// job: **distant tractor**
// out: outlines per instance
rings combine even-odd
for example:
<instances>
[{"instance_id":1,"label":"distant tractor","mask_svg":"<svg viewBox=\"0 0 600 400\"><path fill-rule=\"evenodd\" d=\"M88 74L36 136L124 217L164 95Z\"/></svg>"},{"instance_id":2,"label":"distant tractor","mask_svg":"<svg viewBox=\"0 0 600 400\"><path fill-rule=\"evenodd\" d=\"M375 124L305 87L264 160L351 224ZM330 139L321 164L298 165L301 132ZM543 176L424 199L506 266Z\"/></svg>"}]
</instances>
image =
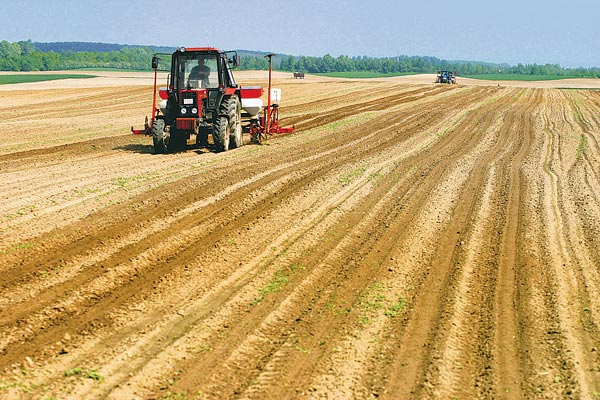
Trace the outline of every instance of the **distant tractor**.
<instances>
[{"instance_id":1,"label":"distant tractor","mask_svg":"<svg viewBox=\"0 0 600 400\"><path fill-rule=\"evenodd\" d=\"M236 84L232 71L240 62L236 51L226 52L213 48L178 48L172 55L156 53L151 61L154 72L154 95L151 121L146 117L145 129L131 131L135 134L143 134L152 136L155 153L175 152L186 148L188 140L195 135L197 147L208 147L210 134L215 151L226 151L243 145L243 134L241 112L243 108L250 116L252 121L260 121L259 113L263 108L261 97L264 91L261 86L240 87ZM158 94L162 100L157 109L156 104L158 63L160 59L159 55L171 56L171 65L167 88L160 88ZM253 122L253 126L263 128L259 122ZM278 124L276 119L270 123ZM269 102L268 109L272 108Z\"/></svg>"},{"instance_id":2,"label":"distant tractor","mask_svg":"<svg viewBox=\"0 0 600 400\"><path fill-rule=\"evenodd\" d=\"M304 79L304 74L305 76L304 72L294 72L293 76L295 80L296 79Z\"/></svg>"},{"instance_id":3,"label":"distant tractor","mask_svg":"<svg viewBox=\"0 0 600 400\"><path fill-rule=\"evenodd\" d=\"M456 76L456 72L445 70L440 70L442 71L437 71L437 75L435 83L453 84L457 84Z\"/></svg>"}]
</instances>

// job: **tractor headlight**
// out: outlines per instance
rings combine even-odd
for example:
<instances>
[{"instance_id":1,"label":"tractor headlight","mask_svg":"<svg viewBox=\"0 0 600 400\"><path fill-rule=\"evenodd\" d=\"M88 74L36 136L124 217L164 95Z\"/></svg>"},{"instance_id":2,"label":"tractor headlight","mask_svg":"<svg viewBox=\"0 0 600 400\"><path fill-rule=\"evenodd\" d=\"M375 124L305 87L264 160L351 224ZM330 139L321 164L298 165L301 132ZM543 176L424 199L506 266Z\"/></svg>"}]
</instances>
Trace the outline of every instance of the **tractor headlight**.
<instances>
[{"instance_id":1,"label":"tractor headlight","mask_svg":"<svg viewBox=\"0 0 600 400\"><path fill-rule=\"evenodd\" d=\"M197 114L198 110L197 108L192 108L192 110L191 110L193 114Z\"/></svg>"},{"instance_id":2,"label":"tractor headlight","mask_svg":"<svg viewBox=\"0 0 600 400\"><path fill-rule=\"evenodd\" d=\"M187 110L186 108L181 108L181 114L186 114Z\"/></svg>"}]
</instances>

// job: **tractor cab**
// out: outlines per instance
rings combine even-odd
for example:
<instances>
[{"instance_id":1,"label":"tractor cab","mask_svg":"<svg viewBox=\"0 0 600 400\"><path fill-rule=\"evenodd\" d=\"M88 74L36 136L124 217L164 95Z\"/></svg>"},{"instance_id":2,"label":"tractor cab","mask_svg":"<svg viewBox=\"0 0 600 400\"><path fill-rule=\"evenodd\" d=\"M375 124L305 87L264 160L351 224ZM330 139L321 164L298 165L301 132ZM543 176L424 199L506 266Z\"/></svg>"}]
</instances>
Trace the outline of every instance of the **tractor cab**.
<instances>
[{"instance_id":1,"label":"tractor cab","mask_svg":"<svg viewBox=\"0 0 600 400\"><path fill-rule=\"evenodd\" d=\"M173 54L171 72L171 85L175 90L204 88L211 89L226 88L236 87L230 65L237 66L237 54L232 58L228 58L228 53L217 50L213 48L198 48L190 49L180 48Z\"/></svg>"},{"instance_id":2,"label":"tractor cab","mask_svg":"<svg viewBox=\"0 0 600 400\"><path fill-rule=\"evenodd\" d=\"M237 66L237 53L230 58L228 53L212 48L180 48L172 54L171 73L169 80L169 91L166 116L169 123L177 118L204 118L212 119L226 93L230 95L232 89L238 89L229 65Z\"/></svg>"},{"instance_id":3,"label":"tractor cab","mask_svg":"<svg viewBox=\"0 0 600 400\"><path fill-rule=\"evenodd\" d=\"M176 87L191 89L207 88L214 89L219 87L218 60L215 54L201 54L189 54L183 55L177 58L177 64L179 73L176 80Z\"/></svg>"}]
</instances>

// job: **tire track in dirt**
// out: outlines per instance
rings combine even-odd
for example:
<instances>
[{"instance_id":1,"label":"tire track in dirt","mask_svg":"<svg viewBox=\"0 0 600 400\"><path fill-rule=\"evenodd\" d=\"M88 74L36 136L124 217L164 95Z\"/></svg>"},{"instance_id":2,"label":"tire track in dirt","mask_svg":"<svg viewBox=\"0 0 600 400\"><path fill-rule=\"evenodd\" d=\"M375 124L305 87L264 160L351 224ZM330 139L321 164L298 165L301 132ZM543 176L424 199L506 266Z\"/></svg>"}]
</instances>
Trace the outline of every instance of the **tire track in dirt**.
<instances>
[{"instance_id":1,"label":"tire track in dirt","mask_svg":"<svg viewBox=\"0 0 600 400\"><path fill-rule=\"evenodd\" d=\"M341 142L345 139L342 137L338 138L335 139L338 140ZM340 114L340 118L346 117L348 115L344 114ZM126 168L124 169L128 169L130 168L127 163L124 163L124 164ZM167 165L166 164L166 168L172 168L171 166ZM148 215L149 216L153 214L151 213L147 213L144 215ZM205 179L201 182L206 182L206 179ZM39 263L42 261L40 260L36 261ZM356 112L358 110L353 110L353 112ZM238 169L240 170L244 169L242 168L244 167L240 168ZM86 157L85 155L81 158L85 158ZM123 229L122 225L120 229ZM31 154L27 153L28 156ZM419 114L422 115L423 113ZM413 118L412 115L411 118ZM308 153L309 152L305 153L308 154ZM43 174L44 173L40 174L43 175ZM177 164L172 164L175 165Z\"/></svg>"},{"instance_id":2,"label":"tire track in dirt","mask_svg":"<svg viewBox=\"0 0 600 400\"><path fill-rule=\"evenodd\" d=\"M520 307L523 322L519 325L525 349L530 351L522 353L526 373L523 388L528 392L536 394L547 392L551 395L558 396L566 391L565 386L571 385L574 379L568 367L567 349L560 337L560 324L555 300L546 294L555 292L555 283L548 267L546 243L547 239L543 237L548 225L544 215L552 196L545 188L544 176L537 173L538 168L548 168L548 154L551 144L544 140L545 133L536 131L536 138L539 143L532 154L528 156L533 168L523 168L527 184L526 203L530 205L524 211L523 245L521 251L522 265L518 272ZM543 123L538 120L537 125ZM559 113L563 118L565 114Z\"/></svg>"},{"instance_id":3,"label":"tire track in dirt","mask_svg":"<svg viewBox=\"0 0 600 400\"><path fill-rule=\"evenodd\" d=\"M338 108L331 111L324 111L320 109L313 113L303 113L297 117L288 117L284 120L286 124L297 124L299 129L310 129L314 127L328 124L337 120L342 116L358 115L360 113L367 113L371 111L379 111L402 104L412 102L443 93L445 88L436 88L425 90L421 88L406 92L401 96L397 94L391 94L387 91L383 92L386 96L361 102L359 101L344 107Z\"/></svg>"},{"instance_id":4,"label":"tire track in dirt","mask_svg":"<svg viewBox=\"0 0 600 400\"><path fill-rule=\"evenodd\" d=\"M48 221L64 212L54 208L41 215L20 216L12 231L44 245L33 250L16 247L0 255L0 307L2 394L10 397L113 398L330 398L341 397L368 398L495 398L574 397L591 398L598 389L597 355L599 306L596 237L598 200L594 160L599 156L593 133L597 129L595 93L522 89L392 85L379 83L288 85L285 115L299 127L296 134L232 152L149 156L151 146L120 137L80 143L2 155L0 163L15 186L40 185L39 196L28 188L10 193L24 203L44 204L84 177L83 187L101 185L124 174L137 162L144 162L143 172L156 171L155 178L111 198L118 204L101 204L84 219L77 216L53 230L33 235L24 221ZM65 163L77 164L72 176L58 174L60 190L26 173L59 171ZM309 93L325 93L323 118L312 119L320 101L311 104ZM94 178L92 171L104 161L113 167L112 175ZM588 138L584 157L574 152L582 135ZM85 210L85 203L62 204L63 211ZM84 378L85 371L95 371L103 381ZM354 103L335 102L341 92Z\"/></svg>"},{"instance_id":5,"label":"tire track in dirt","mask_svg":"<svg viewBox=\"0 0 600 400\"><path fill-rule=\"evenodd\" d=\"M433 226L441 232L430 232L427 236L444 238L437 248L425 247L425 252L420 254L407 253L406 258L413 260L417 259L424 271L414 271L405 273L406 276L418 276L426 281L412 283L414 292L425 292L429 294L426 302L421 305L421 300L414 293L407 297L407 303L411 305L411 315L407 325L401 329L407 333L396 335L398 342L405 336L419 338L394 349L394 360L386 360L387 365L397 365L389 371L390 376L383 379L394 383L389 394L393 397L408 397L411 392L417 396L424 390L423 383L428 366L428 359L434 358L432 345L435 341L435 335L441 335L444 330L438 325L434 327L433 322L444 315L441 302L443 298L453 299L448 291L455 274L461 247L456 245L465 234L466 224L474 208L475 197L469 193L463 201L444 199L445 206L437 205L438 201L428 200L436 204L430 212L437 222ZM475 136L474 141L480 140L494 122L494 113L490 111L503 106L493 103L481 110L454 130L454 136L472 132ZM441 187L446 186L448 191L458 197L460 190L452 189L450 185L461 185L461 181L454 182L448 177L446 183L440 182ZM418 241L429 242L423 237L417 237L413 243L404 247L408 249L419 249ZM427 279L427 271L434 266L436 273ZM472 187L477 188L481 186L481 175L478 182ZM506 104L511 98L505 97L501 103ZM473 147L467 147L464 152L470 151L474 151ZM434 309L439 309L441 314L434 313ZM419 332L413 332L414 327L418 327ZM459 166L455 168L465 168L464 164ZM473 154L465 159L473 158ZM486 147L480 148L479 153ZM400 252L400 259L404 258ZM432 319L428 323L425 319ZM442 195L443 190L437 195ZM459 209L452 210L455 206Z\"/></svg>"},{"instance_id":6,"label":"tire track in dirt","mask_svg":"<svg viewBox=\"0 0 600 400\"><path fill-rule=\"evenodd\" d=\"M591 394L589 384L595 380L593 372L585 371L575 366L591 361L585 347L589 346L590 333L584 333L588 328L575 320L581 319L574 314L580 313L576 298L585 292L584 286L577 287L576 281L585 281L574 277L578 273L568 265L573 261L563 259L562 250L580 248L575 252L586 251L568 238L570 229L576 229L574 225L566 223L562 217L572 214L568 191L561 189L565 168L561 165L570 165L576 154L566 151L573 139L572 131L573 125L564 109L569 104L559 91L547 91L544 96L540 110L541 115L535 122L533 129L536 144L535 149L524 161L521 170L524 174L526 185L524 204L530 205L523 208L522 242L520 254L523 261L518 276L521 311L524 318L520 328L524 348L530 351L522 353L527 373L523 388L531 393L545 393L550 396L561 397L582 396L587 399ZM586 274L586 262L581 262L579 270ZM570 304L565 307L565 299Z\"/></svg>"},{"instance_id":7,"label":"tire track in dirt","mask_svg":"<svg viewBox=\"0 0 600 400\"><path fill-rule=\"evenodd\" d=\"M459 235L453 257L454 268L449 285L455 292L446 294L447 302L438 332L439 337L434 340L433 360L425 381L425 392L438 398L457 397L484 397L493 386L490 372L495 356L492 347L494 325L494 312L508 314L496 319L514 329L515 316L509 314L513 303L500 300L500 304L508 304L508 307L494 308L493 291L496 274L503 274L503 268L493 263L494 255L502 253L497 244L501 241L496 232L501 232L493 218L497 215L498 205L502 203L502 197L490 190L498 186L494 178L500 180L497 166L503 158L512 157L508 130L515 130L514 108L521 106L510 105L494 120L503 121L501 125L491 126L486 129L486 135L493 139L482 139L482 143L489 142L488 147L472 169L475 173L466 185L480 194L467 193L466 196L473 198L463 227L456 226ZM501 377L508 371L515 373L516 358L514 354L500 354L505 357L507 366L499 366ZM498 346L501 351L515 349L515 345L501 332L495 335L506 342L506 346ZM503 282L510 286L510 274ZM458 200L459 204L469 204L467 200ZM490 312L481 311L482 305ZM515 338L513 331L509 338ZM509 300L512 294L508 291ZM503 290L496 291L504 294Z\"/></svg>"},{"instance_id":8,"label":"tire track in dirt","mask_svg":"<svg viewBox=\"0 0 600 400\"><path fill-rule=\"evenodd\" d=\"M69 252L74 255L79 254L78 247L60 250L60 261L64 258L69 258ZM62 292L63 288L59 286L50 293L47 298L52 300L56 294ZM42 264L48 266L48 260L43 261L35 259L29 264L35 267ZM94 234L96 236L107 238L110 242L110 235L101 231ZM78 278L82 284L88 281L90 277L85 278L86 274L78 276ZM127 221L122 224L122 226L112 227L110 229L116 228L116 232L121 232L125 224L131 223ZM85 248L89 248L89 245L86 240L85 242L79 244L80 247ZM35 304L38 306L44 302L38 297ZM22 313L28 313L32 311L24 308ZM137 243L137 247L144 247L144 244ZM120 254L119 257L127 258L128 256ZM66 243L71 243L74 239L69 239ZM71 285L75 284L77 282L67 282ZM21 267L21 272L27 268ZM92 243L96 243L92 237ZM109 268L110 264L104 267ZM78 233L79 228L75 229ZM70 244L69 247L73 247Z\"/></svg>"},{"instance_id":9,"label":"tire track in dirt","mask_svg":"<svg viewBox=\"0 0 600 400\"><path fill-rule=\"evenodd\" d=\"M581 246L582 238L592 238L588 230L598 226L598 213L592 220L590 213L580 206L587 203L596 196L589 194L593 191L584 171L588 170L586 160L578 153L574 161L567 159L564 166L562 162L555 163L552 157L553 138L558 136L554 130L549 118L545 119L544 129L550 139L550 143L546 155L545 171L548 175L547 184L547 195L545 199L545 216L548 221L549 264L552 265L557 293L556 306L561 329L556 332L569 350L566 356L567 362L572 365L573 377L565 382L564 394L576 394L585 398L597 393L600 385L582 366L598 362L600 357L587 349L594 349L599 343L599 329L598 310L592 299L600 298L598 272L584 266L598 263L592 257L597 246L590 244L590 239L585 240L587 245ZM590 125L582 116L581 111L573 99L570 103L576 121L569 126L579 126L582 138L586 136Z\"/></svg>"},{"instance_id":10,"label":"tire track in dirt","mask_svg":"<svg viewBox=\"0 0 600 400\"><path fill-rule=\"evenodd\" d=\"M516 267L518 260L517 246L519 225L518 214L520 182L518 174L508 173L508 166L519 165L529 146L522 143L527 130L527 124L523 122L540 98L520 90L503 110L500 106L496 120L503 122L485 129L495 142L483 157L479 157L472 177L467 185L474 193L465 192L465 196L473 198L464 226L454 227L459 235L454 256L455 270L452 275L450 287L456 289L454 294L446 293L448 299L438 332L439 337L433 340L434 345L433 360L425 383L424 392L437 397L468 397L472 398L502 396L522 397L520 388L513 384L519 381L519 347L517 329L516 295L514 289ZM468 204L469 200L463 199L458 204Z\"/></svg>"},{"instance_id":11,"label":"tire track in dirt","mask_svg":"<svg viewBox=\"0 0 600 400\"><path fill-rule=\"evenodd\" d=\"M539 105L541 98L541 91L537 90L527 93L523 104L519 105L519 109L511 111L519 122L512 126L505 124L500 134L506 138L514 138L511 148L512 152L507 154L501 164L501 170L497 182L507 182L503 189L507 191L497 200L499 204L507 204L502 218L496 221L496 226L492 226L489 232L490 245L497 240L500 245L496 252L491 252L487 259L497 258L498 272L494 275L496 286L494 304L495 315L490 328L495 329L493 340L494 347L491 352L493 371L493 375L487 383L487 395L517 399L523 397L524 391L519 383L528 371L521 355L524 350L518 323L521 318L520 295L517 289L519 270L522 264L521 245L526 242L522 231L523 221L522 214L525 194L522 188L526 187L520 170L524 159L533 148L533 136L532 132L534 111ZM503 232L496 237L494 232Z\"/></svg>"},{"instance_id":12,"label":"tire track in dirt","mask_svg":"<svg viewBox=\"0 0 600 400\"><path fill-rule=\"evenodd\" d=\"M0 107L6 117L0 132L0 154L12 153L35 148L46 148L63 144L120 135L128 131L131 126L139 124L143 118L138 116L147 114L150 109L149 96L153 90L143 87L123 88L117 92L114 88L43 90L26 92L26 97L35 97L33 101L27 102L20 100L19 93L4 94Z\"/></svg>"},{"instance_id":13,"label":"tire track in dirt","mask_svg":"<svg viewBox=\"0 0 600 400\"><path fill-rule=\"evenodd\" d=\"M375 96L384 96L390 93L394 93L398 96L404 96L409 93L417 93L424 90L415 85L389 85L389 83L382 82L364 83L358 84L354 82L338 82L334 85L328 85L321 90L317 91L319 98L319 103L314 103L315 94L305 95L290 100L290 106L292 107L294 114L301 114L306 115L319 109L326 112L340 107L340 97L346 97L355 101L370 100ZM287 105L285 111L289 111Z\"/></svg>"},{"instance_id":14,"label":"tire track in dirt","mask_svg":"<svg viewBox=\"0 0 600 400\"><path fill-rule=\"evenodd\" d=\"M297 377L299 375L295 373L294 372L294 363L290 364L292 365L286 365L285 367L276 369L279 371L288 371L290 367L291 369L292 367L292 372L288 375L286 375L287 380L288 379L293 376ZM278 397L277 394L273 394L272 389L273 391L272 386L269 386L269 396ZM348 273L340 273L333 275L338 277L341 276L345 275ZM280 343L280 340L274 339L272 339L272 342L276 343ZM277 320L280 321L290 320L291 319L280 318ZM278 381L281 385L281 377L277 377L277 383ZM239 371L235 372L236 377L239 377ZM254 388L253 387L253 392L255 392L260 389ZM317 260L321 260L323 258L318 256ZM254 349L255 353L260 351L258 349ZM303 320L307 319L303 315L302 320ZM273 355L277 351L273 350L272 350ZM222 379L222 374L217 374L218 377L219 375ZM245 353L246 355L250 352L246 351ZM206 367L205 369L211 369L210 367ZM265 375L269 376L269 374L265 372ZM292 321L294 319L292 318L291 318ZM285 331L285 329L281 330ZM325 331L329 331L331 330L327 330ZM215 389L213 390L217 390L219 389ZM332 281L330 284L333 283ZM313 309L313 307L310 308ZM371 207L366 207L369 208ZM331 329L334 330L336 329ZM219 358L221 357L216 357Z\"/></svg>"},{"instance_id":15,"label":"tire track in dirt","mask_svg":"<svg viewBox=\"0 0 600 400\"><path fill-rule=\"evenodd\" d=\"M387 294L386 298L390 298L405 299L401 301L404 305L406 302L405 298L406 294L406 288L399 289L398 285L391 282L387 282L382 286L386 287L389 286L393 287L396 286L396 290L399 290L396 293L392 292L391 294L386 292L385 290L380 293L379 292L379 296L383 295L384 293ZM365 368L371 371L377 370L382 366L378 366L373 368ZM381 381L377 382L373 381L372 387L377 387L377 384L381 384ZM337 368L339 374L345 367L341 366ZM381 394L383 392L377 388L375 393ZM357 343L351 343L353 344L345 347L352 348ZM417 256L407 256L406 259L412 259ZM332 383L336 381L334 377L330 382ZM389 254L389 249L384 253L385 254ZM428 179L432 175L428 174ZM435 151L435 153L439 153L439 151ZM429 193L430 189L425 193ZM396 259L395 255L392 259ZM363 392L366 388L362 388ZM396 270L395 265L393 270ZM422 240L416 240L421 242ZM411 245L406 247L412 247ZM382 351L382 354L386 352ZM359 381L357 378L355 381ZM414 247L418 248L419 246ZM369 339L369 336L366 338Z\"/></svg>"}]
</instances>

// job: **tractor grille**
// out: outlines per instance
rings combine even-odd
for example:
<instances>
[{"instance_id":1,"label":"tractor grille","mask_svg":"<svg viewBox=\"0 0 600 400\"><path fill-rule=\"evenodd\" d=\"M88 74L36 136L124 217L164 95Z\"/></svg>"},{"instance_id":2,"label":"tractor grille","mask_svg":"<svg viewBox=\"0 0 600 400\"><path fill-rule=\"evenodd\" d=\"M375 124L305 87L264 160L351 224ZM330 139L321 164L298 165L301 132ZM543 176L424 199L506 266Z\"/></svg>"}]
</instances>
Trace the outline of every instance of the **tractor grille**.
<instances>
[{"instance_id":1,"label":"tractor grille","mask_svg":"<svg viewBox=\"0 0 600 400\"><path fill-rule=\"evenodd\" d=\"M186 106L197 106L198 100L198 92L194 91L182 91L181 94L181 105Z\"/></svg>"},{"instance_id":2,"label":"tractor grille","mask_svg":"<svg viewBox=\"0 0 600 400\"><path fill-rule=\"evenodd\" d=\"M176 127L178 130L191 131L195 132L197 127L197 120L194 118L180 118L176 120Z\"/></svg>"}]
</instances>

